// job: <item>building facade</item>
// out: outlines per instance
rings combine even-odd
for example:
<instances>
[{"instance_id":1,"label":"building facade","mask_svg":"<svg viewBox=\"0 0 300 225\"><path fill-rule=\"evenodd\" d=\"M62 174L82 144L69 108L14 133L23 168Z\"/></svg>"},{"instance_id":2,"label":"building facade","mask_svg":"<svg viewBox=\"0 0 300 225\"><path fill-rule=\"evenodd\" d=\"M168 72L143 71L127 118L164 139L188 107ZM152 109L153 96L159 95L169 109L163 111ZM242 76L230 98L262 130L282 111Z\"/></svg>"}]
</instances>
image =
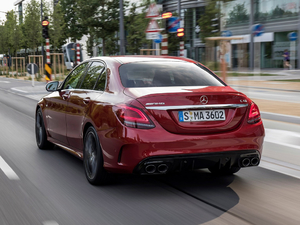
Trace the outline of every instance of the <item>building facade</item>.
<instances>
[{"instance_id":1,"label":"building facade","mask_svg":"<svg viewBox=\"0 0 300 225\"><path fill-rule=\"evenodd\" d=\"M197 22L200 18L205 12L205 4L206 4L204 0L180 0L180 13L182 24L185 30L185 43L186 57L194 59L198 61L203 61L205 56L205 44L200 39L200 29ZM158 0L157 3L162 4L163 12L170 12L178 14L178 0Z\"/></svg>"},{"instance_id":2,"label":"building facade","mask_svg":"<svg viewBox=\"0 0 300 225\"><path fill-rule=\"evenodd\" d=\"M221 2L221 30L229 31L235 37L243 37L243 40L235 40L231 41L231 67L239 67L239 59L242 54L245 60L242 66L247 67L251 67L251 63L253 68L283 68L283 52L288 49L291 62L294 68L298 68L298 41L291 41L288 36L292 31L297 33L300 28L299 17L299 1L293 0L234 0L226 3ZM185 47L187 50L187 57L202 61L204 54L205 41L199 39L199 35L196 31L197 22L205 10L206 1L202 0L180 0L181 4L181 15L186 33L186 40ZM163 11L178 12L178 0L158 0L157 2L163 4ZM256 24L261 24L264 28L264 33L258 37L252 37L252 26Z\"/></svg>"},{"instance_id":3,"label":"building facade","mask_svg":"<svg viewBox=\"0 0 300 225\"><path fill-rule=\"evenodd\" d=\"M241 44L247 44L247 48L249 49L251 29L252 24L261 24L264 28L264 33L259 37L254 37L254 57L258 58L255 67L263 68L283 68L283 53L286 49L289 51L291 63L295 69L297 67L298 61L297 52L298 41L294 41L290 40L289 35L292 31L298 33L299 25L299 1L293 0L287 0L283 1L279 0L235 0L223 5L222 10L223 16L223 29L230 30L234 36L244 36L244 42L232 41L233 47L233 51L232 55L234 59L238 58L238 46ZM251 20L253 21L251 25Z\"/></svg>"}]
</instances>

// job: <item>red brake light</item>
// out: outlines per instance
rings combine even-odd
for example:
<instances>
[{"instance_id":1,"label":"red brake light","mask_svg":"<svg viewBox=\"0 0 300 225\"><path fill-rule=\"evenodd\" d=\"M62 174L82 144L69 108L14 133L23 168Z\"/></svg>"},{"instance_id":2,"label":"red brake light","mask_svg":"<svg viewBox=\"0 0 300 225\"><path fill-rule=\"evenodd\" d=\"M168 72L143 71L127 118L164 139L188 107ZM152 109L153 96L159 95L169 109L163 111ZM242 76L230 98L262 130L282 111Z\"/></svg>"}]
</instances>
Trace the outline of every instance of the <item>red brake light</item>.
<instances>
[{"instance_id":1,"label":"red brake light","mask_svg":"<svg viewBox=\"0 0 300 225\"><path fill-rule=\"evenodd\" d=\"M261 118L258 106L253 102L251 104L249 113L248 118L248 123L253 124L258 122L262 119Z\"/></svg>"},{"instance_id":2,"label":"red brake light","mask_svg":"<svg viewBox=\"0 0 300 225\"><path fill-rule=\"evenodd\" d=\"M118 105L114 110L117 116L121 123L128 127L130 127L142 129L150 129L155 127L151 120L139 109L131 106L123 105Z\"/></svg>"}]
</instances>

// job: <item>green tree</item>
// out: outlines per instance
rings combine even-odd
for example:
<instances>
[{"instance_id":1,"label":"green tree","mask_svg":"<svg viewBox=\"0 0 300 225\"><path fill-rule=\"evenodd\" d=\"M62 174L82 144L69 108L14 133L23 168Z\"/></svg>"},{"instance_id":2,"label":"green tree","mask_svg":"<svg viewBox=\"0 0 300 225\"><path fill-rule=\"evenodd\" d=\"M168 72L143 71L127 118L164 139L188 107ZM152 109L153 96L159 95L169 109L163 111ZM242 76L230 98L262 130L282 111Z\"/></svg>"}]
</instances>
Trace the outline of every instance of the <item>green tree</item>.
<instances>
[{"instance_id":1,"label":"green tree","mask_svg":"<svg viewBox=\"0 0 300 225\"><path fill-rule=\"evenodd\" d=\"M92 56L93 54L93 49L96 45L95 41L95 37L91 34L90 35L89 33L88 38L86 42L87 48L87 52L89 56Z\"/></svg>"},{"instance_id":2,"label":"green tree","mask_svg":"<svg viewBox=\"0 0 300 225\"><path fill-rule=\"evenodd\" d=\"M36 49L43 42L42 37L41 30L42 30L40 14L40 3L35 0L31 0L26 6L25 11L24 22L23 26L24 28L24 32L25 38L24 36L25 45L31 49Z\"/></svg>"},{"instance_id":3,"label":"green tree","mask_svg":"<svg viewBox=\"0 0 300 225\"><path fill-rule=\"evenodd\" d=\"M3 53L7 54L8 52L9 46L8 41L9 43L9 36L8 31L7 22L3 22L1 26L0 27L0 52Z\"/></svg>"},{"instance_id":4,"label":"green tree","mask_svg":"<svg viewBox=\"0 0 300 225\"><path fill-rule=\"evenodd\" d=\"M8 40L8 47L10 48L10 52L11 54L16 56L16 52L22 47L23 43L23 33L20 25L18 25L17 21L17 17L12 10L8 14L6 24L7 22Z\"/></svg>"},{"instance_id":5,"label":"green tree","mask_svg":"<svg viewBox=\"0 0 300 225\"><path fill-rule=\"evenodd\" d=\"M118 43L119 37L118 39L117 34L116 32L112 34L107 37L106 42L106 54L109 55L116 55L119 51L119 47Z\"/></svg>"},{"instance_id":6,"label":"green tree","mask_svg":"<svg viewBox=\"0 0 300 225\"><path fill-rule=\"evenodd\" d=\"M234 0L206 0L205 12L198 21L198 23L201 29L200 36L200 38L204 41L206 37L216 36L220 36L220 32L221 28L220 25L220 21L222 16L221 11L221 7L222 3L227 3L232 1ZM211 32L216 29L212 24L216 24L218 23L219 25L218 32ZM211 20L215 18L219 18L218 19L215 23Z\"/></svg>"},{"instance_id":7,"label":"green tree","mask_svg":"<svg viewBox=\"0 0 300 225\"><path fill-rule=\"evenodd\" d=\"M84 9L85 7L81 9L79 3L80 0L60 0L61 8L63 16L64 14L65 30L65 37L71 38L71 41L76 42L76 40L80 40L84 34L87 34L87 27L84 26L80 21L78 13L79 14L83 14L80 12L86 10ZM95 5L92 3L96 0L90 0L87 5L86 1L84 2L86 6L93 5ZM86 17L90 16L90 14L87 14Z\"/></svg>"},{"instance_id":8,"label":"green tree","mask_svg":"<svg viewBox=\"0 0 300 225\"><path fill-rule=\"evenodd\" d=\"M85 0L77 0L78 7L76 11L76 15L78 15L78 22L81 26L86 27L85 34L91 34L97 41L100 37L102 40L102 47L103 55L106 55L106 42L109 36L111 38L118 31L119 27L119 0L90 0L88 5ZM112 42L109 43L113 44Z\"/></svg>"},{"instance_id":9,"label":"green tree","mask_svg":"<svg viewBox=\"0 0 300 225\"><path fill-rule=\"evenodd\" d=\"M60 3L57 3L54 8L51 18L50 27L50 42L52 45L53 49L57 51L64 44L66 39L65 28L64 15Z\"/></svg>"},{"instance_id":10,"label":"green tree","mask_svg":"<svg viewBox=\"0 0 300 225\"><path fill-rule=\"evenodd\" d=\"M176 52L179 51L180 47L180 38L177 37L177 33L169 33L168 36L168 50L169 54L172 54L172 52ZM185 39L183 36L183 40Z\"/></svg>"},{"instance_id":11,"label":"green tree","mask_svg":"<svg viewBox=\"0 0 300 225\"><path fill-rule=\"evenodd\" d=\"M229 24L239 23L244 22L248 22L249 20L249 15L245 6L245 3L241 4L237 4L233 7L232 11L229 12L229 18L227 22Z\"/></svg>"},{"instance_id":12,"label":"green tree","mask_svg":"<svg viewBox=\"0 0 300 225\"><path fill-rule=\"evenodd\" d=\"M148 46L145 48L150 48L152 42L151 40L147 40L146 37L145 31L147 28L149 21L149 19L145 19L146 13L146 11L148 7L148 5L144 6L142 10L142 13L138 13L136 4L132 4L130 8L128 16L125 17L125 31L126 29L128 36L127 34L126 41L127 41L126 50L131 54L140 54L140 49L145 46Z\"/></svg>"},{"instance_id":13,"label":"green tree","mask_svg":"<svg viewBox=\"0 0 300 225\"><path fill-rule=\"evenodd\" d=\"M200 36L200 37L203 41L207 37L215 36L219 36L220 34L220 32L211 33L214 29L215 31L215 27L212 26L213 22L212 23L212 19L221 17L220 12L220 1L216 0L207 0L206 3L207 3L205 7L205 12L198 21L198 23L201 29Z\"/></svg>"}]
</instances>

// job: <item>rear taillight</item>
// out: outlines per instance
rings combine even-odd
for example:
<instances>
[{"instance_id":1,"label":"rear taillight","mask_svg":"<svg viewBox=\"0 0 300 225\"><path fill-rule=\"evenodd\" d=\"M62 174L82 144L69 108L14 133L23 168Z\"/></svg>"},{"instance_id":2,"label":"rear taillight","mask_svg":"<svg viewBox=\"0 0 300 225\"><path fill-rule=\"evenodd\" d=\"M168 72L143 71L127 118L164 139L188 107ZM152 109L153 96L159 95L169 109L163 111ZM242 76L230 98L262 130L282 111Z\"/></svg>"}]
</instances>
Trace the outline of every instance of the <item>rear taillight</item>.
<instances>
[{"instance_id":1,"label":"rear taillight","mask_svg":"<svg viewBox=\"0 0 300 225\"><path fill-rule=\"evenodd\" d=\"M143 129L150 129L155 127L155 125L153 123L144 112L141 111L143 110L134 107L122 104L115 107L114 108L115 113L122 124L123 124L128 127Z\"/></svg>"},{"instance_id":2,"label":"rear taillight","mask_svg":"<svg viewBox=\"0 0 300 225\"><path fill-rule=\"evenodd\" d=\"M248 118L248 123L253 124L259 122L261 119L261 117L258 106L253 102L251 104L249 113Z\"/></svg>"}]
</instances>

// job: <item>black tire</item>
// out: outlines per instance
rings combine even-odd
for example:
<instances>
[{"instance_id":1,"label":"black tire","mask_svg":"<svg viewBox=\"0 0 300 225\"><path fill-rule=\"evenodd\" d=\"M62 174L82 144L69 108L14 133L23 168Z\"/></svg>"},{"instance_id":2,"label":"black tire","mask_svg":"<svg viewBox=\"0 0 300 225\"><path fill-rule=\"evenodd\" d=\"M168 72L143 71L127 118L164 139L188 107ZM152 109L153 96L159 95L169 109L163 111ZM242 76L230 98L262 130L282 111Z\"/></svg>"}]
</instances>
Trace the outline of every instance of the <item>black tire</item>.
<instances>
[{"instance_id":1,"label":"black tire","mask_svg":"<svg viewBox=\"0 0 300 225\"><path fill-rule=\"evenodd\" d=\"M223 175L231 175L238 172L241 168L237 166L229 168L225 167L221 168L215 167L208 168L210 172L214 175L222 176Z\"/></svg>"},{"instance_id":2,"label":"black tire","mask_svg":"<svg viewBox=\"0 0 300 225\"><path fill-rule=\"evenodd\" d=\"M108 174L105 170L103 166L103 156L99 141L98 136L94 127L89 127L85 133L84 142L83 160L85 173L88 181L93 185L102 185L107 183L108 179Z\"/></svg>"},{"instance_id":3,"label":"black tire","mask_svg":"<svg viewBox=\"0 0 300 225\"><path fill-rule=\"evenodd\" d=\"M47 134L45 128L43 119L42 110L39 108L37 111L35 121L35 127L36 141L38 148L43 150L53 148L53 144L47 140Z\"/></svg>"}]
</instances>

